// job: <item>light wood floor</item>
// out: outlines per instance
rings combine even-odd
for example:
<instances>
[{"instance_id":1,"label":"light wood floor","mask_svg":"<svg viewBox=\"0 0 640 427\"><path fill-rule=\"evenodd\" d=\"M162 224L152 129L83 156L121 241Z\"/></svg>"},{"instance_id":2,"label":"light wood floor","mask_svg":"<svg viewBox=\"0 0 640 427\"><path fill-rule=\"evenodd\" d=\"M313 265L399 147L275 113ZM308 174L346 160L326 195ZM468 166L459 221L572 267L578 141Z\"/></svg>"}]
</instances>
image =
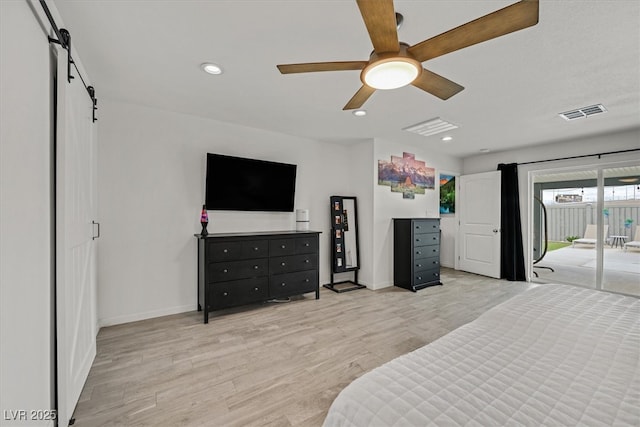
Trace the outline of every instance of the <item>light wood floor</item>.
<instances>
[{"instance_id":1,"label":"light wood floor","mask_svg":"<svg viewBox=\"0 0 640 427\"><path fill-rule=\"evenodd\" d=\"M418 348L472 320L491 307L529 288L527 283L502 281L446 269L442 270L443 286L427 288L415 293L395 287L376 291L365 289L339 294L323 288L318 301L312 293L288 303L271 303L212 313L209 325L202 324L202 313L192 312L104 328L98 334L98 353L75 412L76 426L320 426L334 398L352 380L394 358Z\"/></svg>"}]
</instances>

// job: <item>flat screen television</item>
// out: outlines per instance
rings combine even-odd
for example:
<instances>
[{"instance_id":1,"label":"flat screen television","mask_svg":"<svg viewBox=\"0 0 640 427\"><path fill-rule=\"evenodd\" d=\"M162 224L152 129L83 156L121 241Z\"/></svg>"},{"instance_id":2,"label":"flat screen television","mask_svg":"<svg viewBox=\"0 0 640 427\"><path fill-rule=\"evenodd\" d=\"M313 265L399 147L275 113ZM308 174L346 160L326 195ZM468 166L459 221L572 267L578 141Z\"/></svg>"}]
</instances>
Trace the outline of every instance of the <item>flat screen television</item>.
<instances>
[{"instance_id":1,"label":"flat screen television","mask_svg":"<svg viewBox=\"0 0 640 427\"><path fill-rule=\"evenodd\" d=\"M292 212L294 208L296 177L297 165L208 153L206 171L206 193L205 202L207 210L259 211L282 212Z\"/></svg>"}]
</instances>

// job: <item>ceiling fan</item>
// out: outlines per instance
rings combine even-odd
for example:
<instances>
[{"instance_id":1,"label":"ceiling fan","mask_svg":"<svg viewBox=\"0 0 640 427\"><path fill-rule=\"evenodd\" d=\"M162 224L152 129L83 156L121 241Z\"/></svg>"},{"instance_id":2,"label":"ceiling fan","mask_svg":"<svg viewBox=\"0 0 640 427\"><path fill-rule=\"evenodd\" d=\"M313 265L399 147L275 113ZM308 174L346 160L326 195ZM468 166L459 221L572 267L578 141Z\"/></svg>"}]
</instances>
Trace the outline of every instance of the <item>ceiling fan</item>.
<instances>
[{"instance_id":1,"label":"ceiling fan","mask_svg":"<svg viewBox=\"0 0 640 427\"><path fill-rule=\"evenodd\" d=\"M368 61L349 61L288 64L276 65L282 74L328 71L362 70L360 76L363 85L349 101L342 110L359 109L377 89L394 89L411 84L445 101L465 88L422 67L421 63L448 53L538 24L539 0L523 0L411 46L398 40L396 16L392 0L356 0L374 48Z\"/></svg>"}]
</instances>

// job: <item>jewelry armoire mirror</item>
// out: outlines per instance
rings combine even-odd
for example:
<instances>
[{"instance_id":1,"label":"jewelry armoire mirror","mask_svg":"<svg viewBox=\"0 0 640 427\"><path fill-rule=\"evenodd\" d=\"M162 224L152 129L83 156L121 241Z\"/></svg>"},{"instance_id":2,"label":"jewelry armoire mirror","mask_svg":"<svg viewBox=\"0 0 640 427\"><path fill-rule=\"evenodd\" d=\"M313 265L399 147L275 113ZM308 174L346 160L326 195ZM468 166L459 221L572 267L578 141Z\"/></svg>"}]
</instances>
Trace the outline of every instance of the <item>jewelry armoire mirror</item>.
<instances>
[{"instance_id":1,"label":"jewelry armoire mirror","mask_svg":"<svg viewBox=\"0 0 640 427\"><path fill-rule=\"evenodd\" d=\"M364 288L365 286L358 284L358 271L360 267L358 231L357 201L356 197L340 196L330 196L331 244L331 283L323 286L336 292L342 292ZM334 282L334 273L347 273L352 271L355 279ZM350 284L350 286L337 286L335 285Z\"/></svg>"}]
</instances>

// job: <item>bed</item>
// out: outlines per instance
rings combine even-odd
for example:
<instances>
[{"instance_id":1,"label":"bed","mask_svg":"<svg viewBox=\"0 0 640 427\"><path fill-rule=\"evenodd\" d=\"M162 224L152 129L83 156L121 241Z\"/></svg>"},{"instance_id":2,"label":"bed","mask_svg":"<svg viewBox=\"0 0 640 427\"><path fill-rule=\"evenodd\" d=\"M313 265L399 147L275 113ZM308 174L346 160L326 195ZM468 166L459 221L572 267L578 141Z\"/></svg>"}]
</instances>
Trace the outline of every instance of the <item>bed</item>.
<instances>
[{"instance_id":1,"label":"bed","mask_svg":"<svg viewBox=\"0 0 640 427\"><path fill-rule=\"evenodd\" d=\"M640 341L640 299L565 285L539 285L493 308L474 321L419 349L390 361L357 379L340 392L329 410L323 426L526 426L640 426L640 386L639 363Z\"/></svg>"}]
</instances>

